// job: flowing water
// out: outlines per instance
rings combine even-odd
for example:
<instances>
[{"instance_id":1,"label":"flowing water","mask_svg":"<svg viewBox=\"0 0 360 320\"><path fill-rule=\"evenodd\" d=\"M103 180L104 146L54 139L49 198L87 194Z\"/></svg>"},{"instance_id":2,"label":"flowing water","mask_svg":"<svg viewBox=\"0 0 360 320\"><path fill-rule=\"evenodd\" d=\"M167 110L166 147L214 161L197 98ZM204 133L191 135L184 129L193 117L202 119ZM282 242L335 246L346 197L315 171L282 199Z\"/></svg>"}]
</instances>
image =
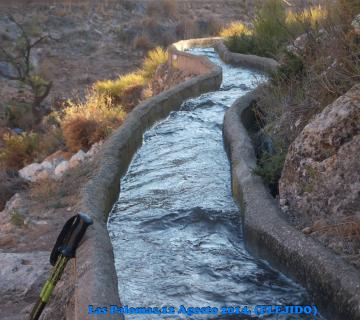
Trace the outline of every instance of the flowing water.
<instances>
[{"instance_id":1,"label":"flowing water","mask_svg":"<svg viewBox=\"0 0 360 320\"><path fill-rule=\"evenodd\" d=\"M261 74L249 69L231 67L223 63L212 49L192 49L192 53L205 55L223 68L223 82L221 89L184 102L180 110L171 113L169 117L146 132L143 145L136 154L127 173L121 181L121 194L108 219L108 228L114 250L120 297L123 304L134 307L191 306L199 307L210 306L214 307L246 305L302 304L310 302L305 290L260 260L254 258L244 248L239 209L232 199L229 162L223 147L222 128L224 113L238 97L255 87L264 78ZM161 319L158 315L137 316L128 315L125 319ZM288 319L270 315L269 319Z\"/></svg>"}]
</instances>

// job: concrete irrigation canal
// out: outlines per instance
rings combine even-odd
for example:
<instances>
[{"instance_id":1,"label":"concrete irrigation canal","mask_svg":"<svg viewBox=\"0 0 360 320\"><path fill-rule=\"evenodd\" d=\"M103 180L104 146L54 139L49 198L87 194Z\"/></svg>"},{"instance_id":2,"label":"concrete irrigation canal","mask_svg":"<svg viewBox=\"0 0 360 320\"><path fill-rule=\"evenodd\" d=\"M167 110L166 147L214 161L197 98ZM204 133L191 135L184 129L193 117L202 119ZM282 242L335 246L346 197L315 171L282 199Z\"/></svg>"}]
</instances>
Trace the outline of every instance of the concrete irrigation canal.
<instances>
[{"instance_id":1,"label":"concrete irrigation canal","mask_svg":"<svg viewBox=\"0 0 360 320\"><path fill-rule=\"evenodd\" d=\"M158 123L145 133L142 146L135 155L127 173L121 181L121 194L109 217L108 228L114 251L120 298L123 305L152 307L173 306L211 306L215 307L245 305L300 305L312 303L306 291L264 262L253 257L245 250L242 235L240 210L232 199L229 162L223 147L222 128L224 113L238 97L251 90L264 80L263 75L252 70L232 67L223 63L213 49L192 49L191 54L206 55L210 60L223 68L223 82L220 89L185 101L179 111L172 112L168 118ZM156 315L136 316L127 315L126 319L160 319ZM275 315L266 319L278 319Z\"/></svg>"}]
</instances>

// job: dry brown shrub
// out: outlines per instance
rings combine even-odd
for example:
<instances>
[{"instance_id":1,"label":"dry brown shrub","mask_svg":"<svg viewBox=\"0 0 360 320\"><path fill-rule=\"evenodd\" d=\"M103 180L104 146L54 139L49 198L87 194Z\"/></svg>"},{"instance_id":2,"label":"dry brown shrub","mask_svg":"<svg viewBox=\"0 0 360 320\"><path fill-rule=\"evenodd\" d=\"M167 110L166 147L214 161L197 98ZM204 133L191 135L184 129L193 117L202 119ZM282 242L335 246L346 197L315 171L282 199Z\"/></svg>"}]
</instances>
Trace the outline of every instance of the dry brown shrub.
<instances>
[{"instance_id":1,"label":"dry brown shrub","mask_svg":"<svg viewBox=\"0 0 360 320\"><path fill-rule=\"evenodd\" d=\"M145 17L141 22L142 25L145 26L146 30L151 31L156 29L159 25L158 20L156 18L152 17Z\"/></svg>"},{"instance_id":2,"label":"dry brown shrub","mask_svg":"<svg viewBox=\"0 0 360 320\"><path fill-rule=\"evenodd\" d=\"M207 34L210 35L217 35L223 27L222 21L217 18L218 17L212 16L208 19L208 27Z\"/></svg>"},{"instance_id":3,"label":"dry brown shrub","mask_svg":"<svg viewBox=\"0 0 360 320\"><path fill-rule=\"evenodd\" d=\"M177 2L176 0L163 0L161 1L163 8L163 9L165 16L175 19L178 15L178 11Z\"/></svg>"},{"instance_id":4,"label":"dry brown shrub","mask_svg":"<svg viewBox=\"0 0 360 320\"><path fill-rule=\"evenodd\" d=\"M38 134L31 132L29 133L23 133L19 135L11 133L5 133L2 138L3 145L0 149L0 167L3 169L20 169L31 162L37 155L39 151L39 143L40 139Z\"/></svg>"},{"instance_id":5,"label":"dry brown shrub","mask_svg":"<svg viewBox=\"0 0 360 320\"><path fill-rule=\"evenodd\" d=\"M157 43L163 47L165 47L165 48L171 44L177 41L177 40L173 32L167 31L161 35L161 37Z\"/></svg>"},{"instance_id":6,"label":"dry brown shrub","mask_svg":"<svg viewBox=\"0 0 360 320\"><path fill-rule=\"evenodd\" d=\"M147 10L147 14L150 16L156 16L154 15L163 16L173 19L177 18L178 14L178 8L177 1L175 0L154 0L148 2Z\"/></svg>"},{"instance_id":7,"label":"dry brown shrub","mask_svg":"<svg viewBox=\"0 0 360 320\"><path fill-rule=\"evenodd\" d=\"M88 119L80 115L72 118L62 124L63 134L66 141L66 144L70 150L75 152L81 149L88 150L91 146L93 144L103 139L107 136L107 132L105 128L98 122L94 119Z\"/></svg>"},{"instance_id":8,"label":"dry brown shrub","mask_svg":"<svg viewBox=\"0 0 360 320\"><path fill-rule=\"evenodd\" d=\"M159 1L149 1L147 7L146 11L149 16L153 16L157 14L158 14L159 6Z\"/></svg>"},{"instance_id":9,"label":"dry brown shrub","mask_svg":"<svg viewBox=\"0 0 360 320\"><path fill-rule=\"evenodd\" d=\"M151 41L148 36L144 35L140 35L136 37L133 42L133 46L135 49L148 50L154 47L154 45Z\"/></svg>"},{"instance_id":10,"label":"dry brown shrub","mask_svg":"<svg viewBox=\"0 0 360 320\"><path fill-rule=\"evenodd\" d=\"M353 217L348 217L336 223L330 224L322 223L324 224L315 223L311 228L312 232L317 232L320 234L330 236L338 236L344 238L351 238L355 236L360 236L360 220Z\"/></svg>"},{"instance_id":11,"label":"dry brown shrub","mask_svg":"<svg viewBox=\"0 0 360 320\"><path fill-rule=\"evenodd\" d=\"M182 21L176 26L176 34L178 38L185 39L189 39L198 37L199 33L199 29L197 23L192 19L187 18Z\"/></svg>"}]
</instances>

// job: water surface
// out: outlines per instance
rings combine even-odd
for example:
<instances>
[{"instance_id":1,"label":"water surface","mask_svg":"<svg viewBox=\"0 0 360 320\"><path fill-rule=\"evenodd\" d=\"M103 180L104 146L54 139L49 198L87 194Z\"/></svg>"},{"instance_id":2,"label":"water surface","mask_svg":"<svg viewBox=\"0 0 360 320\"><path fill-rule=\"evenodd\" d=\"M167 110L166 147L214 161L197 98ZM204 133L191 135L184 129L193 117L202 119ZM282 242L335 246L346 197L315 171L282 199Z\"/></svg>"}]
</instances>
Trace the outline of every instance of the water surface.
<instances>
[{"instance_id":1,"label":"water surface","mask_svg":"<svg viewBox=\"0 0 360 320\"><path fill-rule=\"evenodd\" d=\"M171 113L169 117L146 132L143 145L136 154L127 173L121 181L121 194L109 218L108 227L114 250L121 302L125 305L137 307L186 306L221 306L281 304L302 304L309 301L305 290L297 285L262 261L254 258L244 249L239 209L232 199L229 162L223 147L222 128L224 113L237 98L255 87L265 77L252 70L224 65L212 49L193 49L192 53L205 55L223 68L223 83L220 90L202 95L198 98L187 100L178 111ZM149 316L127 316L126 319L159 319L158 315ZM279 319L273 316L268 319Z\"/></svg>"}]
</instances>

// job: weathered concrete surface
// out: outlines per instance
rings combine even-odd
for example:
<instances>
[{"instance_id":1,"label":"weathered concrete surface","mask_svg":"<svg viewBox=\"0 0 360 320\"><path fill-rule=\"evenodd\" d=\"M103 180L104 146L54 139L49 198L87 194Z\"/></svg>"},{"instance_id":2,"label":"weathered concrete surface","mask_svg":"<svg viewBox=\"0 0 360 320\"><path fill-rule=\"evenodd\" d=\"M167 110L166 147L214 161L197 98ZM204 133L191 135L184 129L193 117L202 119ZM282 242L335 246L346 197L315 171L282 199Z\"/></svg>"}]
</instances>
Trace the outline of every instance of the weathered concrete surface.
<instances>
[{"instance_id":1,"label":"weathered concrete surface","mask_svg":"<svg viewBox=\"0 0 360 320\"><path fill-rule=\"evenodd\" d=\"M249 55L237 53L232 52L228 50L223 41L219 41L213 46L218 53L223 61L231 65L240 66L258 69L262 71L269 72L273 72L278 68L279 64L276 60L270 58L255 56L257 55Z\"/></svg>"},{"instance_id":2,"label":"weathered concrete surface","mask_svg":"<svg viewBox=\"0 0 360 320\"><path fill-rule=\"evenodd\" d=\"M246 127L250 128L253 124L248 111L252 104L257 98L258 94L256 90L236 101L230 109L226 112L224 120L224 138L229 157L231 161L233 195L241 205L245 243L247 247L253 254L269 261L280 270L296 279L306 287L313 295L315 302L331 320L360 320L360 276L358 271L353 267L347 264L340 258L311 238L306 236L288 224L282 216L282 212L263 184L261 178L252 174L252 170L256 165L256 158L252 143L248 135Z\"/></svg>"},{"instance_id":3,"label":"weathered concrete surface","mask_svg":"<svg viewBox=\"0 0 360 320\"><path fill-rule=\"evenodd\" d=\"M120 305L118 290L118 282L115 270L112 248L106 226L106 218L113 204L118 197L120 187L119 182L121 177L126 171L136 150L141 146L144 132L157 121L166 117L170 112L179 108L185 99L197 96L205 92L218 89L222 79L222 72L221 68L211 63L207 58L195 56L178 51L176 44L168 50L182 59L182 63L177 67L186 68L190 65L198 70L202 70L199 75L138 105L129 115L124 123L105 143L97 158L97 168L94 172L92 178L83 190L78 209L90 215L94 220L94 225L89 228L84 242L77 252L76 264L75 319L120 319L120 316L91 316L86 313L89 304L96 306ZM203 41L190 40L191 46L203 46Z\"/></svg>"}]
</instances>

